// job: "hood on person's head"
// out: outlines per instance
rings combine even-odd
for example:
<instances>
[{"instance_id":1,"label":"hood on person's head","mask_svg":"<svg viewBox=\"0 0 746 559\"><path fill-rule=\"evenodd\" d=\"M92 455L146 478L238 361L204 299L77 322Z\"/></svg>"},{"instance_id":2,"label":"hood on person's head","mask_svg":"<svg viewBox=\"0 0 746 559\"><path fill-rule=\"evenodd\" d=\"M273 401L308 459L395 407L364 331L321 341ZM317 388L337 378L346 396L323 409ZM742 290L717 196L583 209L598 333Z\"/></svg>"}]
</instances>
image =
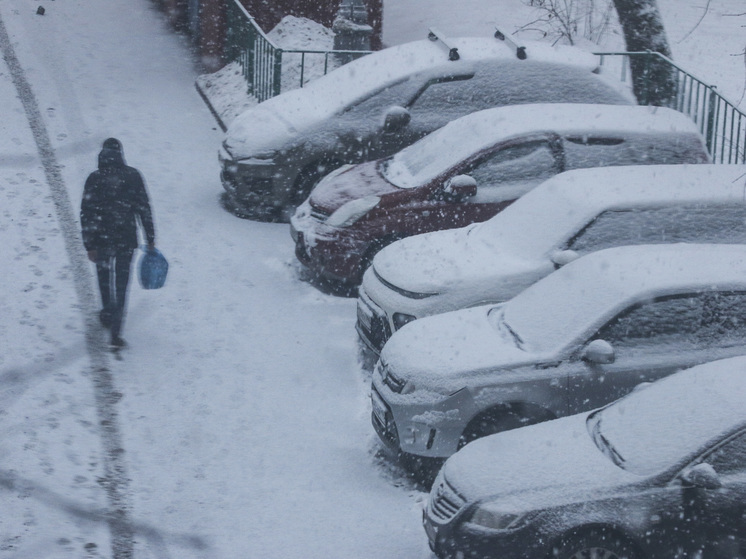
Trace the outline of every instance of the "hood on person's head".
<instances>
[{"instance_id":1,"label":"hood on person's head","mask_svg":"<svg viewBox=\"0 0 746 559\"><path fill-rule=\"evenodd\" d=\"M101 152L99 154L98 161L100 170L103 169L121 166L125 165L123 154L123 150L121 142L115 138L109 138L104 141Z\"/></svg>"}]
</instances>

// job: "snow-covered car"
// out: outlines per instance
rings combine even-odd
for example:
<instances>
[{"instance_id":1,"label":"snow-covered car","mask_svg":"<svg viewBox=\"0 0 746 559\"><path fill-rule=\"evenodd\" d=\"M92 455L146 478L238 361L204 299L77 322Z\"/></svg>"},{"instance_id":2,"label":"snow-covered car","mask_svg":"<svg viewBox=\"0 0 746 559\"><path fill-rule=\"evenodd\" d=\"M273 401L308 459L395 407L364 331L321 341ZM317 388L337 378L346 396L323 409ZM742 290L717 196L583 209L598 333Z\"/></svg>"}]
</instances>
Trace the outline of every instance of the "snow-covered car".
<instances>
[{"instance_id":1,"label":"snow-covered car","mask_svg":"<svg viewBox=\"0 0 746 559\"><path fill-rule=\"evenodd\" d=\"M357 286L373 257L380 249L396 240L416 234L458 227L487 220L543 181L563 171L591 167L643 164L709 163L709 156L698 128L688 117L674 110L660 107L571 104L556 103L499 107L473 113L452 122L389 158L338 169L323 179L291 218L291 231L296 243L296 256L316 277Z\"/></svg>"},{"instance_id":2,"label":"snow-covered car","mask_svg":"<svg viewBox=\"0 0 746 559\"><path fill-rule=\"evenodd\" d=\"M620 245L688 242L746 244L746 201L744 197L746 165L710 165L691 165L608 167L568 171L548 180L488 221L463 228L439 231L406 238L389 245L376 255L365 274L359 291L357 331L364 344L377 354L393 332L410 321L430 315L478 305L505 301L561 266L589 252Z\"/></svg>"},{"instance_id":3,"label":"snow-covered car","mask_svg":"<svg viewBox=\"0 0 746 559\"><path fill-rule=\"evenodd\" d=\"M638 559L672 557L743 557L746 544L746 358L736 357L700 365L644 387L603 408L485 438L467 446L446 461L431 490L423 518L430 545L439 557L477 557L485 559L565 559L585 557Z\"/></svg>"},{"instance_id":4,"label":"snow-covered car","mask_svg":"<svg viewBox=\"0 0 746 559\"><path fill-rule=\"evenodd\" d=\"M455 38L449 41L425 39L388 48L355 60L300 88L282 93L242 113L229 126L219 154L222 184L232 202L245 212L258 213L294 208L306 198L314 184L326 173L343 164L372 160L392 154L452 120L474 111L496 106L524 103L560 102L634 104L632 98L611 82L598 75L598 61L591 53L572 47L526 42L521 59L506 42L495 38Z\"/></svg>"},{"instance_id":5,"label":"snow-covered car","mask_svg":"<svg viewBox=\"0 0 746 559\"><path fill-rule=\"evenodd\" d=\"M503 304L481 306L426 317L405 325L386 342L372 375L372 423L382 442L407 462L437 462L426 458L445 458L469 442L486 435L595 408L615 400L643 382L656 380L683 368L721 358L746 354L746 245L682 244L611 247L582 257L542 279Z\"/></svg>"}]
</instances>

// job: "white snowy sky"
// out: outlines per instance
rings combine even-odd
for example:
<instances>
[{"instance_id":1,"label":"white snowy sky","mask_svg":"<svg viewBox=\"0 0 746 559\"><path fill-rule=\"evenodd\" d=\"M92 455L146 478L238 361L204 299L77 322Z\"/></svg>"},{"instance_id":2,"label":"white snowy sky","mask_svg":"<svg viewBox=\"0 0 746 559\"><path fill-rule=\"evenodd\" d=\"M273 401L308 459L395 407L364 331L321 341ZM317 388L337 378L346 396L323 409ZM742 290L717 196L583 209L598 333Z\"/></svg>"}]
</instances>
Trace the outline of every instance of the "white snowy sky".
<instances>
[{"instance_id":1,"label":"white snowy sky","mask_svg":"<svg viewBox=\"0 0 746 559\"><path fill-rule=\"evenodd\" d=\"M356 362L355 301L323 294L301 279L287 226L238 219L221 208L217 150L223 135L194 87L198 73L185 40L172 33L148 0L89 0L43 1L44 17L26 0L2 0L0 16L10 41L0 41L5 56L11 47L34 93L40 125L52 144L60 180L51 188L7 62L0 62L0 257L5 263L0 296L0 468L3 514L0 524L0 558L111 557L109 529L102 514L110 504L107 464L123 465L125 472L115 472L135 534L135 556L139 559L162 558L431 558L419 520L425 494L381 457L369 419L368 376ZM97 306L92 265L85 263L82 246L73 242L83 181L95 165L100 143L110 135L122 139L127 162L143 171L156 218L157 244L170 260L170 276L162 291L142 291L133 277L124 336L131 345L121 362L95 351L101 333L86 346L86 323ZM743 11L741 0L712 0L707 17L692 31L701 14L702 3L659 0L676 60L738 102L743 88L743 19L726 16ZM423 37L430 24L450 35L491 33L495 21L511 30L531 18L519 0L390 0L386 3L384 39L389 45ZM92 366L103 362L111 372L112 387L102 387ZM117 437L101 421L101 412L116 412ZM113 463L104 449L121 448Z\"/></svg>"}]
</instances>

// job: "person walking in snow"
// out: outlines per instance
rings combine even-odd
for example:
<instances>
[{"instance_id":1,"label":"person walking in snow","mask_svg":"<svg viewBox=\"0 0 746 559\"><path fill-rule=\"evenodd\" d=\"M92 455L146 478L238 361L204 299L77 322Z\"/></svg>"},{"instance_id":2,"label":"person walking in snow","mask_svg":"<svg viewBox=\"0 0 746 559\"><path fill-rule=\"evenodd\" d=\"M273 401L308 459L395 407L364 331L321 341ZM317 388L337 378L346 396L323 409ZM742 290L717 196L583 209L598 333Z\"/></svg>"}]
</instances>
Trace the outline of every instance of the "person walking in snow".
<instances>
[{"instance_id":1,"label":"person walking in snow","mask_svg":"<svg viewBox=\"0 0 746 559\"><path fill-rule=\"evenodd\" d=\"M137 228L138 222L150 249L155 249L155 232L149 199L142 176L138 170L125 164L121 142L115 138L107 138L98 156L98 169L90 174L85 183L80 214L83 242L89 258L96 266L102 306L99 316L103 326L110 329L110 342L113 349L118 350L126 345L121 335L133 251L138 247Z\"/></svg>"}]
</instances>

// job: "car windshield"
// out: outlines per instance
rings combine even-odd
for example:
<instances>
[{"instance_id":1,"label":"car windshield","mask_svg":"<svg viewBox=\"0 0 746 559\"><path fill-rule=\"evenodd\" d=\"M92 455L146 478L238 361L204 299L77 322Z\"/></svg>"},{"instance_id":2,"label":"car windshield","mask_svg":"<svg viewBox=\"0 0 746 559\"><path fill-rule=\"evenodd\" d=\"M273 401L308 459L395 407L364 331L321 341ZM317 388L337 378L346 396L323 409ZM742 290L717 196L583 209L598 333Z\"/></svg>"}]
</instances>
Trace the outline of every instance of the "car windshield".
<instances>
[{"instance_id":1,"label":"car windshield","mask_svg":"<svg viewBox=\"0 0 746 559\"><path fill-rule=\"evenodd\" d=\"M743 419L744 409L737 397L712 386L709 374L692 370L691 374L675 375L653 384L642 386L626 397L589 415L586 422L588 433L600 451L616 465L632 473L643 476L653 475L669 469L699 450ZM684 423L688 428L682 430Z\"/></svg>"},{"instance_id":2,"label":"car windshield","mask_svg":"<svg viewBox=\"0 0 746 559\"><path fill-rule=\"evenodd\" d=\"M565 267L534 284L506 303L504 319L511 329L522 339L529 350L542 353L556 353L583 335L601 317L607 315L609 311L621 298L614 284L610 284L602 274L587 274L579 279L570 267Z\"/></svg>"},{"instance_id":3,"label":"car windshield","mask_svg":"<svg viewBox=\"0 0 746 559\"><path fill-rule=\"evenodd\" d=\"M470 242L482 242L489 245L500 246L506 250L527 257L540 257L558 245L592 218L593 208L583 203L584 200L567 196L562 188L546 188L542 186L525 194L518 200L487 221L475 225L469 234ZM552 227L548 228L546 224L552 222Z\"/></svg>"},{"instance_id":4,"label":"car windshield","mask_svg":"<svg viewBox=\"0 0 746 559\"><path fill-rule=\"evenodd\" d=\"M419 187L429 182L475 153L482 147L485 141L483 135L476 133L472 126L473 118L462 118L434 132L382 162L380 170L386 180L399 188L408 189ZM491 136L496 135L491 130Z\"/></svg>"}]
</instances>

